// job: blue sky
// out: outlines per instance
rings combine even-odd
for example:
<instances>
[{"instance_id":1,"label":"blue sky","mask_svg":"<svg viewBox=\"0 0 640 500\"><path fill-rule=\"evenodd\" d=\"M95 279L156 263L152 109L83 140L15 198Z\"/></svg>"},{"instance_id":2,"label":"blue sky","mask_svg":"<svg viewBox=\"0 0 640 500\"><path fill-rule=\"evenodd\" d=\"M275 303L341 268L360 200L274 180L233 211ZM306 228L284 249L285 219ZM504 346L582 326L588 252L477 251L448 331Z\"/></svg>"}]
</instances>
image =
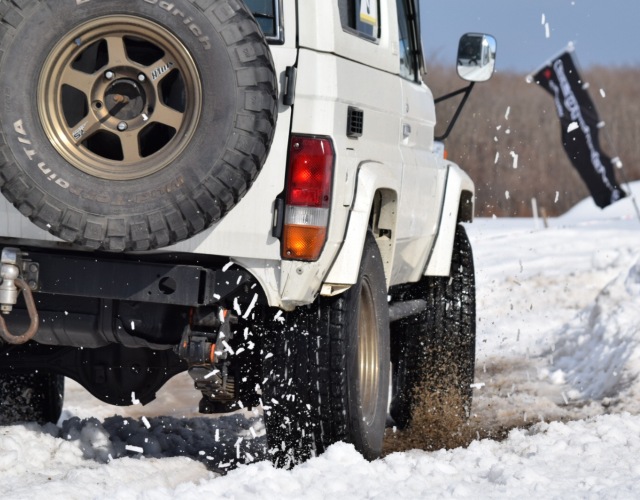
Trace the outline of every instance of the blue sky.
<instances>
[{"instance_id":1,"label":"blue sky","mask_svg":"<svg viewBox=\"0 0 640 500\"><path fill-rule=\"evenodd\" d=\"M464 32L482 32L494 35L498 41L497 62L498 71L532 72L563 49L571 41L575 42L576 52L581 67L593 65L621 65L640 66L640 42L636 37L640 29L640 0L420 0L423 28L423 41L428 61L435 53L441 62L454 64L458 39Z\"/></svg>"}]
</instances>

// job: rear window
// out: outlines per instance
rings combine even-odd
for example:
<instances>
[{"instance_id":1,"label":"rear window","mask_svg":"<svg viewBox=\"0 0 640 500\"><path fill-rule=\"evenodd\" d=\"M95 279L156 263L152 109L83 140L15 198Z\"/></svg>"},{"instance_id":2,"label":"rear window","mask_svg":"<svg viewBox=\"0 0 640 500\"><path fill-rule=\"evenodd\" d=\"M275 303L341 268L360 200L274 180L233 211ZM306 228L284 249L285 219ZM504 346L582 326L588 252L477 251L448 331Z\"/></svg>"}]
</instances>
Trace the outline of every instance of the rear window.
<instances>
[{"instance_id":1,"label":"rear window","mask_svg":"<svg viewBox=\"0 0 640 500\"><path fill-rule=\"evenodd\" d=\"M272 42L282 43L284 40L281 15L281 0L245 0L246 5L253 14L267 39Z\"/></svg>"}]
</instances>

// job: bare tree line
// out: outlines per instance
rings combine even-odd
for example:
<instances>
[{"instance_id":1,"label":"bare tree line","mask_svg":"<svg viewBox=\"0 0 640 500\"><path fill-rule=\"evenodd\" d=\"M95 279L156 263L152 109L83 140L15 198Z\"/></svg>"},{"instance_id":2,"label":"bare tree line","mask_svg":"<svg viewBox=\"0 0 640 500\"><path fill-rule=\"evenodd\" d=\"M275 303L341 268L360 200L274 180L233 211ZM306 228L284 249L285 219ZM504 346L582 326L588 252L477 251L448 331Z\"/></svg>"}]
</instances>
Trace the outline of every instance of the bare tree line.
<instances>
[{"instance_id":1,"label":"bare tree line","mask_svg":"<svg viewBox=\"0 0 640 500\"><path fill-rule=\"evenodd\" d=\"M589 194L581 179L567 158L561 143L561 131L553 100L544 90L526 82L523 74L497 72L489 82L476 85L467 105L446 144L449 158L463 166L476 183L476 215L481 216L530 216L532 197L551 215L561 214ZM589 92L605 125L600 132L600 141L603 151L611 157L619 156L624 165L623 171L615 170L618 182L640 179L640 91L640 68L615 68L593 67L584 71L582 76L590 85ZM437 64L428 67L427 82L436 97L464 85L449 65ZM456 100L437 105L439 123L437 132L442 134L452 114Z\"/></svg>"}]
</instances>

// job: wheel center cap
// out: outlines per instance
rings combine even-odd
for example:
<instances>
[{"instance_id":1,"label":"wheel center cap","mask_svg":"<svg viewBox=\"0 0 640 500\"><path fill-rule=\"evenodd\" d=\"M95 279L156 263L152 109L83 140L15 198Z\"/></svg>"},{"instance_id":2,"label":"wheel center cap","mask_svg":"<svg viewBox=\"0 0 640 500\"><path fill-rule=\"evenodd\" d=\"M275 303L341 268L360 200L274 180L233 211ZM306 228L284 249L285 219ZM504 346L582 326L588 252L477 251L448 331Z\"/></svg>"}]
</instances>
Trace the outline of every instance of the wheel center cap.
<instances>
[{"instance_id":1,"label":"wheel center cap","mask_svg":"<svg viewBox=\"0 0 640 500\"><path fill-rule=\"evenodd\" d=\"M135 118L142 113L146 102L146 96L143 88L137 82L127 79L122 79L113 83L107 90L105 94L105 104L110 114L120 120L130 120Z\"/></svg>"}]
</instances>

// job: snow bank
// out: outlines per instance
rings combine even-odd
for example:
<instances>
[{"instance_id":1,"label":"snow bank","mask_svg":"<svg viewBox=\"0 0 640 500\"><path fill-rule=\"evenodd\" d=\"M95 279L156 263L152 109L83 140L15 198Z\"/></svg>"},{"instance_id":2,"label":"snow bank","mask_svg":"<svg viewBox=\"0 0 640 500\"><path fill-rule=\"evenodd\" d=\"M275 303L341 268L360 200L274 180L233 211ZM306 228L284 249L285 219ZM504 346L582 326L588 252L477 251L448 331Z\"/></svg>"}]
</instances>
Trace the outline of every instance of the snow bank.
<instances>
[{"instance_id":1,"label":"snow bank","mask_svg":"<svg viewBox=\"0 0 640 500\"><path fill-rule=\"evenodd\" d=\"M621 390L631 390L640 394L640 258L634 265L605 287L596 299L593 305L585 309L559 332L554 354L554 367L558 370L553 377L564 379L573 389L567 395L572 399L601 399L618 395Z\"/></svg>"},{"instance_id":2,"label":"snow bank","mask_svg":"<svg viewBox=\"0 0 640 500\"><path fill-rule=\"evenodd\" d=\"M149 492L149 497L156 499L201 495L219 498L305 499L424 498L507 498L558 497L579 498L591 495L601 497L614 496L631 498L640 494L639 469L635 464L640 446L640 419L625 415L601 417L593 420L567 423L539 424L529 430L513 430L504 442L486 440L473 442L467 449L443 450L429 453L417 450L394 454L371 463L364 460L351 445L339 443L331 447L323 456L313 459L289 472L274 469L267 463L241 467L214 481L172 491L160 490Z\"/></svg>"},{"instance_id":3,"label":"snow bank","mask_svg":"<svg viewBox=\"0 0 640 500\"><path fill-rule=\"evenodd\" d=\"M571 222L588 221L608 219L621 219L625 220L638 218L633 203L633 197L629 196L603 209L598 208L591 197L586 198L567 211L560 219L564 222ZM640 181L630 182L631 192L635 197L637 203L639 203L638 198L640 195ZM623 188L627 191L629 190L628 186L624 184Z\"/></svg>"},{"instance_id":4,"label":"snow bank","mask_svg":"<svg viewBox=\"0 0 640 500\"><path fill-rule=\"evenodd\" d=\"M0 498L30 500L42 496L51 499L124 498L128 489L130 498L136 498L147 490L157 488L173 489L185 482L193 482L205 478L209 479L214 476L203 466L186 458L171 458L160 460L135 460L128 458L112 461L108 466L92 460L86 460L81 441L66 441L53 436L59 431L53 426L42 428L36 425L1 427L0 432Z\"/></svg>"},{"instance_id":5,"label":"snow bank","mask_svg":"<svg viewBox=\"0 0 640 500\"><path fill-rule=\"evenodd\" d=\"M413 451L393 454L381 460L368 462L350 445L339 443L331 447L325 454L289 471L274 469L268 461L242 466L221 477L205 470L204 466L183 458L133 460L126 458L103 464L83 459L83 453L76 444L55 438L36 428L16 427L4 428L0 433L0 497L14 499L50 498L79 499L93 498L132 499L214 498L219 499L294 499L437 498L586 498L638 498L640 494L640 469L636 463L640 451L640 418L624 414L566 423L539 424L528 430L516 429L502 442L489 440L475 441L467 448L433 452Z\"/></svg>"}]
</instances>

